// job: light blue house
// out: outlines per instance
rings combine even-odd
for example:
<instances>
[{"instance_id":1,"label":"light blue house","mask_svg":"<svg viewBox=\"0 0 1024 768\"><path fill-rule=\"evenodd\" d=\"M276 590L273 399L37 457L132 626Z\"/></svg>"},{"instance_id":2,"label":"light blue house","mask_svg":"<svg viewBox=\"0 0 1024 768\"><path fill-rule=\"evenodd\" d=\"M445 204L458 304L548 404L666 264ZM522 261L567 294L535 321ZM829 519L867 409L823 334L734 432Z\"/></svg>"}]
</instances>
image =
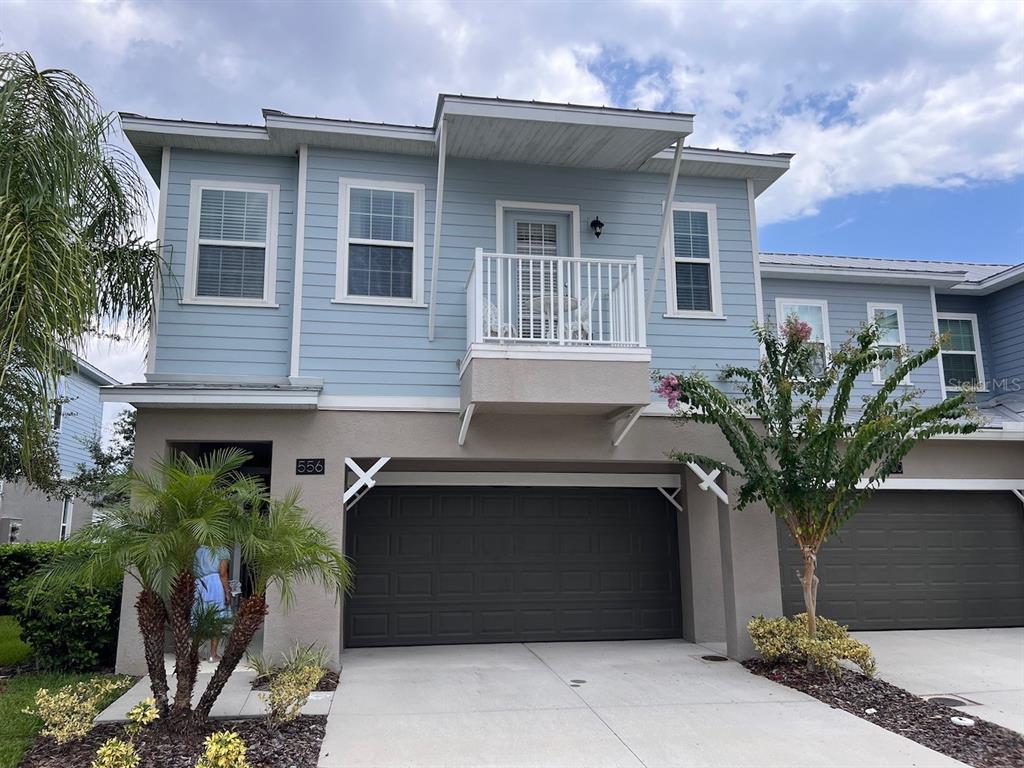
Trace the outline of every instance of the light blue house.
<instances>
[{"instance_id":1,"label":"light blue house","mask_svg":"<svg viewBox=\"0 0 1024 768\"><path fill-rule=\"evenodd\" d=\"M53 418L61 476L67 478L75 474L79 465L90 466L91 460L87 445L102 432L103 406L100 397L100 387L116 386L119 382L82 359L74 357L75 370L60 382ZM93 511L85 498L50 498L22 482L0 484L0 543L63 540L91 520Z\"/></svg>"},{"instance_id":2,"label":"light blue house","mask_svg":"<svg viewBox=\"0 0 1024 768\"><path fill-rule=\"evenodd\" d=\"M330 646L674 637L726 642L733 657L750 651L744 628L750 614L779 612L792 601L790 553L765 510L737 511L729 482L667 460L673 447L728 456L721 434L702 425L674 426L663 403L651 402L651 369L700 370L713 377L724 363L755 364L759 354L750 325L796 313L811 323L824 354L870 318L888 324L887 343L920 346L948 331L951 347L910 382L931 402L965 381L982 381L990 426L968 439L932 441L915 452L822 562L835 589L821 596L827 613L860 627L973 626L1024 622L1024 526L1017 494L1024 488L1024 419L1020 412L1023 267L760 254L757 243L756 199L788 170L791 157L688 147L693 115L441 95L429 127L293 116L265 109L263 125L233 125L121 115L125 132L161 190L158 231L168 266L152 331L146 383L105 389L107 401L128 401L138 408L137 456L142 463L177 449L196 455L227 443L253 451L252 469L279 491L298 485L313 516L337 536L358 571L356 592L341 606L311 587L291 614L272 610L263 642L269 651L312 640ZM129 621L121 628L120 669L142 670L142 651Z\"/></svg>"}]
</instances>

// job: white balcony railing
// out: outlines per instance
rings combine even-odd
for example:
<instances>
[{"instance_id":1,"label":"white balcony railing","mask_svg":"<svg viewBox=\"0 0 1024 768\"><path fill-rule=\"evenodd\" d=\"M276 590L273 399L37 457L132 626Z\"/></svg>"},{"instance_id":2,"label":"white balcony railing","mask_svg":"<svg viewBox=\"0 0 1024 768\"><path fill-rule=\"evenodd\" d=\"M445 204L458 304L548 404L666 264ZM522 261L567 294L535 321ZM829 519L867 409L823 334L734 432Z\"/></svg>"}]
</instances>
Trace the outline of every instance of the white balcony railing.
<instances>
[{"instance_id":1,"label":"white balcony railing","mask_svg":"<svg viewBox=\"0 0 1024 768\"><path fill-rule=\"evenodd\" d=\"M578 347L646 347L646 336L642 256L631 260L552 257L489 253L477 248L467 287L467 343L564 345Z\"/></svg>"}]
</instances>

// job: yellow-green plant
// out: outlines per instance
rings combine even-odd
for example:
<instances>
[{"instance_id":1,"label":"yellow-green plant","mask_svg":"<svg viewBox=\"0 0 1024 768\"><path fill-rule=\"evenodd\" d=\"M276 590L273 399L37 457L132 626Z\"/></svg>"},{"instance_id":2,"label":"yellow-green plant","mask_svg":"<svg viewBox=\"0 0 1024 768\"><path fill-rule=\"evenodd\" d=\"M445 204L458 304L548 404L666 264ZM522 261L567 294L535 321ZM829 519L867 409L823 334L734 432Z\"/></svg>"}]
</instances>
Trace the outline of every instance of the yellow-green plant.
<instances>
[{"instance_id":1,"label":"yellow-green plant","mask_svg":"<svg viewBox=\"0 0 1024 768\"><path fill-rule=\"evenodd\" d=\"M782 617L775 618L755 617L748 624L748 631L756 649L765 661L811 662L833 676L840 674L839 660L853 661L868 677L873 677L876 671L876 663L869 647L849 635L847 627L824 617L817 617L817 633L812 638L807 632L807 618L805 614L798 614L790 618Z\"/></svg>"},{"instance_id":2,"label":"yellow-green plant","mask_svg":"<svg viewBox=\"0 0 1024 768\"><path fill-rule=\"evenodd\" d=\"M40 732L43 736L51 738L57 743L62 745L70 741L84 737L90 731L101 704L108 694L123 687L125 681L114 679L95 679L65 686L52 693L46 688L39 689L35 696L35 708L23 710L25 714L37 716L44 722Z\"/></svg>"},{"instance_id":3,"label":"yellow-green plant","mask_svg":"<svg viewBox=\"0 0 1024 768\"><path fill-rule=\"evenodd\" d=\"M134 745L130 742L115 738L110 738L98 750L95 758L91 764L91 768L136 768L140 762L140 758Z\"/></svg>"},{"instance_id":4,"label":"yellow-green plant","mask_svg":"<svg viewBox=\"0 0 1024 768\"><path fill-rule=\"evenodd\" d=\"M144 727L156 722L159 718L159 712L156 706L155 699L151 697L141 701L129 710L126 715L128 723L125 727L126 734L134 741L141 732Z\"/></svg>"},{"instance_id":5,"label":"yellow-green plant","mask_svg":"<svg viewBox=\"0 0 1024 768\"><path fill-rule=\"evenodd\" d=\"M244 742L238 734L230 731L220 731L210 735L204 742L205 751L194 768L249 768L249 764L246 758L246 747Z\"/></svg>"},{"instance_id":6,"label":"yellow-green plant","mask_svg":"<svg viewBox=\"0 0 1024 768\"><path fill-rule=\"evenodd\" d=\"M295 669L287 668L271 677L268 694L261 694L262 700L269 705L268 724L273 730L297 718L324 673L324 668L318 665L307 665Z\"/></svg>"}]
</instances>

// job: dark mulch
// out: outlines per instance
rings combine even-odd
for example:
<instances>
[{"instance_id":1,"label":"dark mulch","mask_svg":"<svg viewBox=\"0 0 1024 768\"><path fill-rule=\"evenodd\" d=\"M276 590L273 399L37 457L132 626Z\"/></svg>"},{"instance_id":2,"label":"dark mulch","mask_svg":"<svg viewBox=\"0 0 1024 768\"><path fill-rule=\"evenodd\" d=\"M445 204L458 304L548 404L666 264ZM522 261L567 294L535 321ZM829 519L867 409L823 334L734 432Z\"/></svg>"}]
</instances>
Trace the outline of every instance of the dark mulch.
<instances>
[{"instance_id":1,"label":"dark mulch","mask_svg":"<svg viewBox=\"0 0 1024 768\"><path fill-rule=\"evenodd\" d=\"M302 716L273 734L267 731L264 719L230 720L212 720L204 730L203 738L210 733L221 730L232 730L238 733L246 743L248 761L253 768L315 768L325 731L326 716ZM18 768L66 768L90 765L96 751L103 742L112 737L123 737L123 724L100 724L82 740L62 746L56 745L52 740L39 738L27 752ZM150 727L143 733L138 746L142 766L146 768L191 768L203 750L201 739L198 745L188 746L179 739Z\"/></svg>"},{"instance_id":2,"label":"dark mulch","mask_svg":"<svg viewBox=\"0 0 1024 768\"><path fill-rule=\"evenodd\" d=\"M1018 768L1024 764L1024 737L1014 731L978 718L972 714L924 700L894 685L848 670L834 680L822 672L808 672L803 664L776 664L754 659L743 663L752 672L808 694L832 706L846 711L946 755L978 768ZM974 726L958 726L949 719L955 716L964 716L976 721ZM870 708L877 710L872 714L865 713Z\"/></svg>"},{"instance_id":3,"label":"dark mulch","mask_svg":"<svg viewBox=\"0 0 1024 768\"><path fill-rule=\"evenodd\" d=\"M12 677L21 674L26 674L35 671L35 663L30 660L25 660L14 664L4 665L0 666L0 679Z\"/></svg>"},{"instance_id":4,"label":"dark mulch","mask_svg":"<svg viewBox=\"0 0 1024 768\"><path fill-rule=\"evenodd\" d=\"M335 691L339 683L339 672L327 671L320 680L317 686L314 690L324 692ZM269 691L269 676L261 676L254 679L252 685L252 690L265 691Z\"/></svg>"}]
</instances>

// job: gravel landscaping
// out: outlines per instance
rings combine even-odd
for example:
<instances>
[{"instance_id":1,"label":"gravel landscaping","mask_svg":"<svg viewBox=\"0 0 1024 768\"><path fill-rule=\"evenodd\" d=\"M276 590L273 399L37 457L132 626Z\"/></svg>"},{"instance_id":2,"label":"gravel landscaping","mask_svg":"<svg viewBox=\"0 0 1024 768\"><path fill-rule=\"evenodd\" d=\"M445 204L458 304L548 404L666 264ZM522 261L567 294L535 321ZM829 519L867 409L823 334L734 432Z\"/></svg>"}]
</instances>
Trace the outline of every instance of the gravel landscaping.
<instances>
[{"instance_id":1,"label":"gravel landscaping","mask_svg":"<svg viewBox=\"0 0 1024 768\"><path fill-rule=\"evenodd\" d=\"M809 673L802 664L770 663L759 660L751 660L743 663L751 672L805 693L836 708L841 709L948 756L977 768L1017 768L1024 765L1024 737L1014 731L942 705L922 699L902 689L877 678L873 679L852 671L844 671L841 677L834 681L822 672ZM973 726L958 725L950 720L954 717L968 717L975 722Z\"/></svg>"},{"instance_id":2,"label":"gravel landscaping","mask_svg":"<svg viewBox=\"0 0 1024 768\"><path fill-rule=\"evenodd\" d=\"M215 731L232 730L239 734L247 746L247 759L252 768L316 768L326 724L326 716L302 716L274 733L267 731L265 719L225 720L212 720L204 730L204 736ZM71 766L88 766L102 743L112 737L123 737L124 729L121 724L102 724L97 726L82 740L61 746L48 739L40 739L27 751L18 768L67 768ZM191 768L203 750L202 744L187 746L179 737L167 735L157 728L148 728L140 737L138 748L141 759L140 765L149 768Z\"/></svg>"}]
</instances>

